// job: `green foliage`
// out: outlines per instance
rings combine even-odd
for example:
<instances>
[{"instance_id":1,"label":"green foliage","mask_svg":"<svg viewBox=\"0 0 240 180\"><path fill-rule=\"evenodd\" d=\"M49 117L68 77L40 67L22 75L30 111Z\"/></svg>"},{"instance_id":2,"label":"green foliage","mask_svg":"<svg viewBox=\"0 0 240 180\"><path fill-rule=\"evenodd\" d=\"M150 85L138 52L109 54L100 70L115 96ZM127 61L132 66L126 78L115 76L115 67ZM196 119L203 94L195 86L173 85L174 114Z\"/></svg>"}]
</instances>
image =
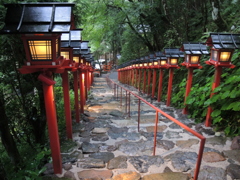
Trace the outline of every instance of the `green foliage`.
<instances>
[{"instance_id":1,"label":"green foliage","mask_svg":"<svg viewBox=\"0 0 240 180\"><path fill-rule=\"evenodd\" d=\"M55 75L57 76L53 79L57 82L56 83L54 88L55 100L57 114L57 118L58 122L59 133L61 137L65 137L66 131L65 110L64 112L64 100L62 84L62 79L59 75ZM74 110L74 91L71 89L69 89L70 102L71 110Z\"/></svg>"},{"instance_id":2,"label":"green foliage","mask_svg":"<svg viewBox=\"0 0 240 180\"><path fill-rule=\"evenodd\" d=\"M42 173L47 169L43 166L47 163L52 161L49 157L51 153L50 154L50 150L46 147L41 147L40 145L36 144L34 149L31 147L25 144L20 147L19 150L21 154L23 159L22 163L17 166L19 167L12 166L12 165L9 161L8 156L2 145L0 143L0 161L4 167L6 174L6 179L17 180L33 180L31 179L37 180L41 180L42 178L41 179Z\"/></svg>"}]
</instances>

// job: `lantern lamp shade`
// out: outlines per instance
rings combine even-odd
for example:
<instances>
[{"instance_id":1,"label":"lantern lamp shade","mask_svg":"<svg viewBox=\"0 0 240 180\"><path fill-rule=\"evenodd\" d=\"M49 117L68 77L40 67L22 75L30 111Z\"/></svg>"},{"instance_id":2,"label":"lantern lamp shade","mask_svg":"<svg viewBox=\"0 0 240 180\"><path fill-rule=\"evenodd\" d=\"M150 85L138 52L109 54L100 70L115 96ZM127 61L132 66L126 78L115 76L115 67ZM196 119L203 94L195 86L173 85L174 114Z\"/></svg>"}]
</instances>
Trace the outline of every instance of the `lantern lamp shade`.
<instances>
[{"instance_id":1,"label":"lantern lamp shade","mask_svg":"<svg viewBox=\"0 0 240 180\"><path fill-rule=\"evenodd\" d=\"M218 62L222 63L221 62L225 63L223 62L229 62L231 61L231 57L234 50L232 49L211 49L211 58L210 60Z\"/></svg>"},{"instance_id":2,"label":"lantern lamp shade","mask_svg":"<svg viewBox=\"0 0 240 180\"><path fill-rule=\"evenodd\" d=\"M55 64L59 61L60 57L60 34L25 34L20 38L22 38L24 45L25 50L27 59L27 61L34 65L35 64L46 64L44 65L51 64ZM57 62L55 63L50 63L52 62Z\"/></svg>"},{"instance_id":3,"label":"lantern lamp shade","mask_svg":"<svg viewBox=\"0 0 240 180\"><path fill-rule=\"evenodd\" d=\"M240 34L220 33L210 33L210 35L207 40L206 43L206 45L211 46L211 56L208 62L205 63L210 64L215 66L232 67L234 66L231 63L231 58L234 51L234 50L239 48L240 46Z\"/></svg>"},{"instance_id":4,"label":"lantern lamp shade","mask_svg":"<svg viewBox=\"0 0 240 180\"><path fill-rule=\"evenodd\" d=\"M167 62L167 57L161 52L155 52L156 59L157 59L159 67L160 66L164 66Z\"/></svg>"},{"instance_id":5,"label":"lantern lamp shade","mask_svg":"<svg viewBox=\"0 0 240 180\"><path fill-rule=\"evenodd\" d=\"M167 64L171 66L177 66L178 64L178 60L180 57L184 57L184 53L182 52L177 48L165 48L164 50L164 54L165 54L168 60L167 59Z\"/></svg>"},{"instance_id":6,"label":"lantern lamp shade","mask_svg":"<svg viewBox=\"0 0 240 180\"><path fill-rule=\"evenodd\" d=\"M200 59L201 55L197 55L185 54L185 63L190 64L199 64Z\"/></svg>"},{"instance_id":7,"label":"lantern lamp shade","mask_svg":"<svg viewBox=\"0 0 240 180\"><path fill-rule=\"evenodd\" d=\"M70 52L69 51L65 51L61 50L61 56L62 56L67 59L70 59Z\"/></svg>"},{"instance_id":8,"label":"lantern lamp shade","mask_svg":"<svg viewBox=\"0 0 240 180\"><path fill-rule=\"evenodd\" d=\"M167 63L167 59L161 59L159 63L161 65L159 66L163 66Z\"/></svg>"},{"instance_id":9,"label":"lantern lamp shade","mask_svg":"<svg viewBox=\"0 0 240 180\"><path fill-rule=\"evenodd\" d=\"M78 56L74 56L73 58L73 62L74 61L77 63L81 62L80 61L80 57Z\"/></svg>"},{"instance_id":10,"label":"lantern lamp shade","mask_svg":"<svg viewBox=\"0 0 240 180\"><path fill-rule=\"evenodd\" d=\"M169 57L168 60L168 64L171 65L177 65L178 63L178 58Z\"/></svg>"}]
</instances>

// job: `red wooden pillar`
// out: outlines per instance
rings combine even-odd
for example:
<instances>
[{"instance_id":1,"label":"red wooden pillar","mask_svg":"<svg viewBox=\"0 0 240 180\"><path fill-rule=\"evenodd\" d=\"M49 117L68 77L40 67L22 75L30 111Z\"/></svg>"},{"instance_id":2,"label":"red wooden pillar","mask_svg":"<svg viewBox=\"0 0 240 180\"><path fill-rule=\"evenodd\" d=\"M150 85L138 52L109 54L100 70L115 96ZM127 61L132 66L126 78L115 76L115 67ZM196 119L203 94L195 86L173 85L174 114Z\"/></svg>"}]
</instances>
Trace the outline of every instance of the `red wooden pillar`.
<instances>
[{"instance_id":1,"label":"red wooden pillar","mask_svg":"<svg viewBox=\"0 0 240 180\"><path fill-rule=\"evenodd\" d=\"M143 87L143 93L146 93L146 72L147 72L145 68L144 70L144 74Z\"/></svg>"},{"instance_id":2,"label":"red wooden pillar","mask_svg":"<svg viewBox=\"0 0 240 180\"><path fill-rule=\"evenodd\" d=\"M153 73L153 77L152 88L152 98L154 98L156 85L156 77L157 71L154 67Z\"/></svg>"},{"instance_id":3,"label":"red wooden pillar","mask_svg":"<svg viewBox=\"0 0 240 180\"><path fill-rule=\"evenodd\" d=\"M212 85L212 92L210 96L210 99L214 94L213 92L214 90L216 88L220 85L221 76L222 72L222 67L220 66L216 67L215 68L215 76L214 81ZM211 126L211 121L212 121L211 117L212 109L209 105L207 112L205 126L207 127Z\"/></svg>"},{"instance_id":4,"label":"red wooden pillar","mask_svg":"<svg viewBox=\"0 0 240 180\"><path fill-rule=\"evenodd\" d=\"M89 99L88 98L88 90L87 86L88 80L88 70L85 70L84 72L85 76L84 74L84 80L85 94L85 100ZM86 100L84 103L85 106L86 102Z\"/></svg>"},{"instance_id":5,"label":"red wooden pillar","mask_svg":"<svg viewBox=\"0 0 240 180\"><path fill-rule=\"evenodd\" d=\"M138 80L138 89L140 92L141 80L141 69L138 69L138 75L139 73Z\"/></svg>"},{"instance_id":6,"label":"red wooden pillar","mask_svg":"<svg viewBox=\"0 0 240 180\"><path fill-rule=\"evenodd\" d=\"M92 80L91 71L89 71L88 74L89 77L88 90L90 90L90 86L92 85Z\"/></svg>"},{"instance_id":7,"label":"red wooden pillar","mask_svg":"<svg viewBox=\"0 0 240 180\"><path fill-rule=\"evenodd\" d=\"M168 86L167 101L166 105L169 106L170 106L171 99L172 87L172 82L174 73L173 72L174 68L169 68L169 77Z\"/></svg>"},{"instance_id":8,"label":"red wooden pillar","mask_svg":"<svg viewBox=\"0 0 240 180\"><path fill-rule=\"evenodd\" d=\"M137 88L138 86L138 77L139 79L138 69L135 70L136 72L135 84L134 87Z\"/></svg>"},{"instance_id":9,"label":"red wooden pillar","mask_svg":"<svg viewBox=\"0 0 240 180\"><path fill-rule=\"evenodd\" d=\"M163 69L160 69L159 76L158 92L158 98L157 99L159 103L161 100L162 90L163 76L164 72Z\"/></svg>"},{"instance_id":10,"label":"red wooden pillar","mask_svg":"<svg viewBox=\"0 0 240 180\"><path fill-rule=\"evenodd\" d=\"M186 100L191 90L192 82L193 72L193 68L190 68L189 66L188 71L188 78L186 86L186 89L184 102L185 108L183 110L183 114L187 114L188 112L186 104Z\"/></svg>"},{"instance_id":11,"label":"red wooden pillar","mask_svg":"<svg viewBox=\"0 0 240 180\"><path fill-rule=\"evenodd\" d=\"M127 70L124 70L124 75L125 73L124 77L125 75L124 84L127 84Z\"/></svg>"},{"instance_id":12,"label":"red wooden pillar","mask_svg":"<svg viewBox=\"0 0 240 180\"><path fill-rule=\"evenodd\" d=\"M80 71L79 75L80 89L80 112L83 113L84 113L84 107L86 100L85 99L85 95L84 80L84 73Z\"/></svg>"},{"instance_id":13,"label":"red wooden pillar","mask_svg":"<svg viewBox=\"0 0 240 180\"><path fill-rule=\"evenodd\" d=\"M122 71L118 70L118 81L121 82L120 77L121 72Z\"/></svg>"},{"instance_id":14,"label":"red wooden pillar","mask_svg":"<svg viewBox=\"0 0 240 180\"><path fill-rule=\"evenodd\" d=\"M151 94L150 90L151 78L152 74L152 70L150 69L148 69L148 81L147 94L150 95Z\"/></svg>"},{"instance_id":15,"label":"red wooden pillar","mask_svg":"<svg viewBox=\"0 0 240 180\"><path fill-rule=\"evenodd\" d=\"M64 98L64 107L65 113L66 127L67 137L68 139L72 139L72 121L70 101L69 92L69 87L68 72L66 69L62 75L62 82Z\"/></svg>"},{"instance_id":16,"label":"red wooden pillar","mask_svg":"<svg viewBox=\"0 0 240 180\"><path fill-rule=\"evenodd\" d=\"M74 90L75 104L75 112L76 122L79 123L80 117L79 107L79 103L78 88L78 71L76 71L73 73L74 79Z\"/></svg>"},{"instance_id":17,"label":"red wooden pillar","mask_svg":"<svg viewBox=\"0 0 240 180\"><path fill-rule=\"evenodd\" d=\"M52 80L52 74L51 72L47 75L42 75L44 74L39 75L38 79L43 82L44 99L45 103L46 116L47 120L48 130L49 135L51 152L53 163L54 173L57 174L61 174L62 172L62 161L60 151L60 144L58 130L56 112L56 108L55 103L53 90L53 86L55 83L56 82Z\"/></svg>"},{"instance_id":18,"label":"red wooden pillar","mask_svg":"<svg viewBox=\"0 0 240 180\"><path fill-rule=\"evenodd\" d=\"M131 85L134 86L135 74L135 69L133 69L132 72L132 80Z\"/></svg>"},{"instance_id":19,"label":"red wooden pillar","mask_svg":"<svg viewBox=\"0 0 240 180\"><path fill-rule=\"evenodd\" d=\"M126 84L129 84L129 77L132 77L130 75L130 71L129 68L126 72L126 76L128 77L126 81Z\"/></svg>"}]
</instances>

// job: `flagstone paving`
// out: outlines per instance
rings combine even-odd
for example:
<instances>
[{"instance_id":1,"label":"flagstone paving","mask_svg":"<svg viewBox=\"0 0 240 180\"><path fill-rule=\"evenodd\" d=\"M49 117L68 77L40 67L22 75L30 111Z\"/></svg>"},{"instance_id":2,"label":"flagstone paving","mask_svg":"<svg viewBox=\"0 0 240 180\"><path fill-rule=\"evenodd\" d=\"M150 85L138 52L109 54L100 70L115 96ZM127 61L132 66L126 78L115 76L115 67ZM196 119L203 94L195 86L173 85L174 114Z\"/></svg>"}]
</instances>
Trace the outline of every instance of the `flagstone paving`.
<instances>
[{"instance_id":1,"label":"flagstone paving","mask_svg":"<svg viewBox=\"0 0 240 180\"><path fill-rule=\"evenodd\" d=\"M113 97L113 90L109 88L104 77L95 77L91 93L88 99L84 114L82 114L80 124L73 122L73 142L71 141L64 143L61 150L64 167L63 173L56 177L65 177L70 179L83 180L189 180L193 177L199 149L199 139L184 130L179 126L163 116L159 114L159 118L157 140L156 156L153 156L153 146L155 115L155 111L151 109L148 105L141 103L141 117L140 130L138 133L137 112L138 100L131 96L131 118L125 112L125 96L122 97L122 107L119 98ZM240 140L235 140L235 149L231 148L232 142L231 138L225 137L223 133L215 133L211 128L207 128L202 124L196 124L179 110L170 107L166 107L163 103L158 103L154 101L152 103L167 113L206 137L207 138L205 146L201 168L198 180L225 180L240 179L240 148L238 144ZM151 102L152 100L139 93L132 87L127 87ZM52 172L49 166L46 175L50 176Z\"/></svg>"}]
</instances>

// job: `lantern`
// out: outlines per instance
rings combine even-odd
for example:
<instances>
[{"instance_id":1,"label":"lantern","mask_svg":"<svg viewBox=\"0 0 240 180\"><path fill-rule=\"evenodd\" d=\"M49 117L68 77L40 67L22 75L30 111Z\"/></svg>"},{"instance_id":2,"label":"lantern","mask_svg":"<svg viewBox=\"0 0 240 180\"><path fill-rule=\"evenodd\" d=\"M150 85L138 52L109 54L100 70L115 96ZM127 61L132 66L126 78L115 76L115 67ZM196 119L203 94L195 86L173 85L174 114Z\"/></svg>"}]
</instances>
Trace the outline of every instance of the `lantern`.
<instances>
[{"instance_id":1,"label":"lantern","mask_svg":"<svg viewBox=\"0 0 240 180\"><path fill-rule=\"evenodd\" d=\"M180 57L184 57L184 56L183 52L179 51L179 49L177 48L165 48L164 51L165 56L166 54L167 60L166 67L170 68L169 67L179 68L178 63L178 61Z\"/></svg>"},{"instance_id":2,"label":"lantern","mask_svg":"<svg viewBox=\"0 0 240 180\"><path fill-rule=\"evenodd\" d=\"M221 76L222 72L222 67L234 68L235 67L231 62L231 58L234 51L234 50L239 48L240 46L240 34L215 33L211 33L206 42L207 46L212 46L211 52L211 56L209 60L210 61L206 61L206 64L213 65L215 66L215 76L214 81L212 87L212 91L220 85ZM211 106L209 106L207 112L205 125L208 127L211 125L211 116L212 110ZM214 96L214 95L213 91L210 96L210 98Z\"/></svg>"},{"instance_id":3,"label":"lantern","mask_svg":"<svg viewBox=\"0 0 240 180\"><path fill-rule=\"evenodd\" d=\"M64 70L63 66L64 60L60 55L60 41L61 33L68 33L73 26L73 18L72 9L74 5L73 3L23 3L19 4L10 4L6 5L7 11L5 25L0 33L9 34L21 34L27 58L26 66L22 66L19 70L21 74L27 74L37 72L41 72L37 79L42 82L44 95L47 124L48 124L48 131L50 142L50 148L51 146L54 174L62 174L62 164L60 150L60 145L58 133L56 110L54 99L53 86L56 83L53 80L53 72L63 72Z\"/></svg>"},{"instance_id":4,"label":"lantern","mask_svg":"<svg viewBox=\"0 0 240 180\"><path fill-rule=\"evenodd\" d=\"M165 55L161 52L156 52L155 54L158 66L158 68L165 67L166 62L167 64L167 59Z\"/></svg>"},{"instance_id":5,"label":"lantern","mask_svg":"<svg viewBox=\"0 0 240 180\"><path fill-rule=\"evenodd\" d=\"M79 58L77 57L73 58L73 48L79 48L81 44L81 33L82 29L74 29L76 30L72 30L68 33L62 33L61 40L61 56L63 56L65 58L70 60L70 67L75 59L75 62L79 62Z\"/></svg>"},{"instance_id":6,"label":"lantern","mask_svg":"<svg viewBox=\"0 0 240 180\"><path fill-rule=\"evenodd\" d=\"M240 42L240 35L238 34L217 33L216 33L211 33L209 37L206 42L207 45L212 47L211 50L211 55L210 59L206 63L210 65L214 65L216 67L220 66L223 67L227 67L231 68L235 67L231 62L231 58L234 51L234 49L235 49L239 48Z\"/></svg>"},{"instance_id":7,"label":"lantern","mask_svg":"<svg viewBox=\"0 0 240 180\"><path fill-rule=\"evenodd\" d=\"M179 49L182 51L184 51L185 55L185 60L182 64L183 66L196 68L202 68L202 66L200 66L200 58L202 54L209 54L209 53L206 46L201 43L193 43L187 42L189 43L183 43L183 46Z\"/></svg>"},{"instance_id":8,"label":"lantern","mask_svg":"<svg viewBox=\"0 0 240 180\"><path fill-rule=\"evenodd\" d=\"M149 57L147 56L145 56L144 63L143 65L145 69L146 68L148 67L148 63Z\"/></svg>"},{"instance_id":9,"label":"lantern","mask_svg":"<svg viewBox=\"0 0 240 180\"><path fill-rule=\"evenodd\" d=\"M187 67L188 69L188 74L186 88L184 102L185 107L183 110L183 114L187 114L188 113L187 110L188 108L186 104L186 100L191 90L192 85L193 71L195 68L199 69L203 67L201 66L200 65L200 58L202 54L209 54L207 50L207 46L200 43L193 43L187 42L189 43L183 43L183 46L179 49L182 51L184 51L185 55L185 60L183 64L182 62L182 65Z\"/></svg>"}]
</instances>

